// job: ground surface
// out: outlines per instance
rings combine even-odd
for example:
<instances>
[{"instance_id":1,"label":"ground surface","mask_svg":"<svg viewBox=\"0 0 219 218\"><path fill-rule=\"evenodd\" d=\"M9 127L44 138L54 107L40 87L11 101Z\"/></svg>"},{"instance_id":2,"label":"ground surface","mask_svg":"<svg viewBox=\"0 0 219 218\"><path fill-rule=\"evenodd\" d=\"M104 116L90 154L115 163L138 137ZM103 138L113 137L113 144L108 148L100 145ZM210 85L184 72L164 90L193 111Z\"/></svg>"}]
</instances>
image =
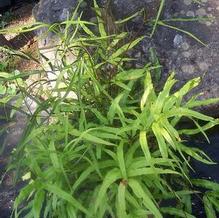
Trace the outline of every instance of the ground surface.
<instances>
[{"instance_id":1,"label":"ground surface","mask_svg":"<svg viewBox=\"0 0 219 218\"><path fill-rule=\"evenodd\" d=\"M34 19L32 15L32 10L35 5L34 1L32 3L24 1L22 4L21 0L19 4L19 2L7 12L3 12L1 18L0 16L0 21L5 22L3 27L7 29L15 29L24 25L30 24L34 22ZM19 33L9 33L4 35L5 37L9 42L12 48L17 50L22 51L32 56L37 57L37 47L36 38L34 33L25 33L27 34L22 33L18 34ZM10 68L15 68L15 65L17 70L23 71L27 71L32 69L36 69L38 66L36 62L17 58L10 62L14 63L12 64L11 64ZM6 13L7 17L4 15Z\"/></svg>"},{"instance_id":2,"label":"ground surface","mask_svg":"<svg viewBox=\"0 0 219 218\"><path fill-rule=\"evenodd\" d=\"M10 110L2 108L0 110L1 119L0 117L0 123L1 129L4 127L8 127L6 132L4 134L0 133L0 142L1 146L4 144L7 148L4 153L4 155L0 155L0 218L9 218L12 210L13 201L15 197L19 191L19 186L14 187L13 174L12 172L5 174L5 168L9 160L8 157L10 153L13 148L18 142L26 123L24 118L20 115L12 121L8 121L3 118L8 117L4 115ZM33 22L32 10L35 4L34 2L18 1L7 13L7 18L4 28L16 28ZM10 43L13 49L15 49L19 51L23 51L36 58L38 57L37 52L37 45L35 35L34 33L22 34L13 34L9 33L4 35L5 37ZM10 65L8 66L11 70L16 69L21 71L21 72L39 68L39 66L36 62L18 58L13 58L9 57ZM0 63L2 63L1 60L1 54L0 57ZM0 16L0 23L2 21ZM10 137L7 136L10 135Z\"/></svg>"},{"instance_id":3,"label":"ground surface","mask_svg":"<svg viewBox=\"0 0 219 218\"><path fill-rule=\"evenodd\" d=\"M200 98L203 99L219 97L219 0L201 0L199 5L191 0L167 0L162 19L166 20L174 18L182 18L184 21L163 21L169 25L178 28L178 30L165 26L158 26L157 30L152 40L146 38L142 43L142 47L141 57L143 61L147 55L147 50L148 46L154 46L156 49L163 67L162 82L166 79L171 70L176 73L176 78L179 80L178 87L180 86L190 79L196 77L201 77L201 83L199 87L197 87L193 93L204 93ZM219 116L219 103L218 105L203 108L204 112L215 116ZM205 45L202 44L193 38L191 34L201 40ZM196 21L190 21L193 19L199 19ZM206 20L202 20L203 17Z\"/></svg>"}]
</instances>

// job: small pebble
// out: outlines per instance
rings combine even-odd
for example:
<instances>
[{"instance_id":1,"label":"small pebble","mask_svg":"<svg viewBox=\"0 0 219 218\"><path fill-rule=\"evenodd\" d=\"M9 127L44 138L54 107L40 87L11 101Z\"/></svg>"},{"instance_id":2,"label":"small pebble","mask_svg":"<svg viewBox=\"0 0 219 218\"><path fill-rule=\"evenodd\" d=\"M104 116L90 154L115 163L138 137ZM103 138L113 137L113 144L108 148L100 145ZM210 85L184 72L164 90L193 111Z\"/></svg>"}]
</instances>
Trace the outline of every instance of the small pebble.
<instances>
[{"instance_id":1,"label":"small pebble","mask_svg":"<svg viewBox=\"0 0 219 218\"><path fill-rule=\"evenodd\" d=\"M187 5L188 5L192 4L192 0L184 0L184 4Z\"/></svg>"},{"instance_id":2,"label":"small pebble","mask_svg":"<svg viewBox=\"0 0 219 218\"><path fill-rule=\"evenodd\" d=\"M91 19L90 17L90 22L95 23L97 23L97 18L96 17L92 17Z\"/></svg>"},{"instance_id":3,"label":"small pebble","mask_svg":"<svg viewBox=\"0 0 219 218\"><path fill-rule=\"evenodd\" d=\"M191 17L195 17L195 13L192 11L188 11L186 14L186 16Z\"/></svg>"},{"instance_id":4,"label":"small pebble","mask_svg":"<svg viewBox=\"0 0 219 218\"><path fill-rule=\"evenodd\" d=\"M212 25L212 22L208 21L207 22L206 20L205 25L210 26Z\"/></svg>"},{"instance_id":5,"label":"small pebble","mask_svg":"<svg viewBox=\"0 0 219 218\"><path fill-rule=\"evenodd\" d=\"M195 71L195 67L192 65L183 65L182 68L181 68L184 73L186 73L193 74Z\"/></svg>"},{"instance_id":6,"label":"small pebble","mask_svg":"<svg viewBox=\"0 0 219 218\"><path fill-rule=\"evenodd\" d=\"M183 36L179 34L176 34L173 41L174 45L175 48L179 47L183 42Z\"/></svg>"},{"instance_id":7,"label":"small pebble","mask_svg":"<svg viewBox=\"0 0 219 218\"><path fill-rule=\"evenodd\" d=\"M206 16L207 14L205 9L203 8L201 8L197 10L196 13L197 16Z\"/></svg>"},{"instance_id":8,"label":"small pebble","mask_svg":"<svg viewBox=\"0 0 219 218\"><path fill-rule=\"evenodd\" d=\"M207 71L209 67L207 63L205 62L202 62L198 63L198 65L201 71Z\"/></svg>"},{"instance_id":9,"label":"small pebble","mask_svg":"<svg viewBox=\"0 0 219 218\"><path fill-rule=\"evenodd\" d=\"M82 2L80 5L80 8L86 8L87 6L87 2L83 1Z\"/></svg>"},{"instance_id":10,"label":"small pebble","mask_svg":"<svg viewBox=\"0 0 219 218\"><path fill-rule=\"evenodd\" d=\"M183 56L187 58L189 58L191 55L191 53L187 51L186 51L182 53Z\"/></svg>"},{"instance_id":11,"label":"small pebble","mask_svg":"<svg viewBox=\"0 0 219 218\"><path fill-rule=\"evenodd\" d=\"M181 46L182 49L184 50L188 50L189 48L189 44L185 42L183 42Z\"/></svg>"},{"instance_id":12,"label":"small pebble","mask_svg":"<svg viewBox=\"0 0 219 218\"><path fill-rule=\"evenodd\" d=\"M141 52L137 52L135 55L135 58L141 58Z\"/></svg>"}]
</instances>

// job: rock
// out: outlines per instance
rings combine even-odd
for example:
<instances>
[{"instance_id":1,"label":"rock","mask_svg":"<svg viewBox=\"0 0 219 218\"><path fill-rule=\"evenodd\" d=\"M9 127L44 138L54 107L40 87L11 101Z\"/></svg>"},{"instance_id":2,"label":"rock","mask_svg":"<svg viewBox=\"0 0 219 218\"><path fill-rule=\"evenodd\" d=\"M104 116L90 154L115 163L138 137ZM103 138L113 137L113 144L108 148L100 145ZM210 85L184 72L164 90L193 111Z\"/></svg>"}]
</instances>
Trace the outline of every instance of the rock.
<instances>
[{"instance_id":1,"label":"rock","mask_svg":"<svg viewBox=\"0 0 219 218\"><path fill-rule=\"evenodd\" d=\"M201 4L196 4L189 0L181 0L177 1L173 0L168 0L163 13L163 20L173 16L174 12L173 7L177 8L177 10L182 11L188 16L193 16L193 11L199 16L215 17L215 19L209 19L208 21L186 22L169 22L169 24L192 34L206 44L206 46L197 41L190 35L168 28L160 27L157 30L154 39L154 43L164 69L162 75L161 84L163 84L171 70L175 71L178 82L177 88L181 87L187 81L195 77L201 77L201 84L191 92L191 94L187 96L187 99L196 94L201 93L203 94L198 99L219 98L219 21L219 11L216 9L219 4L218 0L210 0ZM205 106L197 109L207 114L217 117L219 116L219 103L213 105ZM209 12L208 8L212 8Z\"/></svg>"},{"instance_id":2,"label":"rock","mask_svg":"<svg viewBox=\"0 0 219 218\"><path fill-rule=\"evenodd\" d=\"M180 46L183 42L183 38L182 35L176 34L176 36L175 36L173 41L174 45L175 48L176 46L176 48Z\"/></svg>"},{"instance_id":3,"label":"rock","mask_svg":"<svg viewBox=\"0 0 219 218\"><path fill-rule=\"evenodd\" d=\"M154 0L112 0L110 4L112 12L117 19L122 18L123 18L132 14L145 8L145 9L148 8L149 10L149 4L150 6L150 10L154 10L153 9L156 5L158 1ZM108 1L106 0L100 0L99 2L101 6L105 6L103 5Z\"/></svg>"},{"instance_id":4,"label":"rock","mask_svg":"<svg viewBox=\"0 0 219 218\"><path fill-rule=\"evenodd\" d=\"M192 74L196 73L195 72L195 69L193 65L183 65L181 69L182 69L183 73Z\"/></svg>"},{"instance_id":5,"label":"rock","mask_svg":"<svg viewBox=\"0 0 219 218\"><path fill-rule=\"evenodd\" d=\"M174 47L176 48L180 46L183 42L183 38L182 35L176 34L173 40Z\"/></svg>"},{"instance_id":6,"label":"rock","mask_svg":"<svg viewBox=\"0 0 219 218\"><path fill-rule=\"evenodd\" d=\"M33 13L34 16L36 20L42 22L52 24L52 23L64 21L71 14L72 10L76 7L77 3L77 0L63 0L65 1L59 0L41 0L38 5L34 8Z\"/></svg>"},{"instance_id":7,"label":"rock","mask_svg":"<svg viewBox=\"0 0 219 218\"><path fill-rule=\"evenodd\" d=\"M37 21L40 21L48 23L52 23L62 21L66 19L69 14L74 10L78 2L77 0L41 0L37 7L36 6L33 12L33 14ZM126 16L132 15L132 14L145 8L145 9L150 7L150 10L153 10L159 1L160 0L114 0L110 1L106 0L97 0L98 5L101 7L110 7L110 9L113 14L117 19L122 18ZM93 1L91 0L84 0L80 6L82 8L90 7L88 9L93 6Z\"/></svg>"},{"instance_id":8,"label":"rock","mask_svg":"<svg viewBox=\"0 0 219 218\"><path fill-rule=\"evenodd\" d=\"M3 46L12 47L11 43L4 37L5 36L0 34L0 46Z\"/></svg>"},{"instance_id":9,"label":"rock","mask_svg":"<svg viewBox=\"0 0 219 218\"><path fill-rule=\"evenodd\" d=\"M11 5L11 0L1 0L0 3L0 8L6 7Z\"/></svg>"},{"instance_id":10,"label":"rock","mask_svg":"<svg viewBox=\"0 0 219 218\"><path fill-rule=\"evenodd\" d=\"M184 4L189 5L192 3L192 0L184 0Z\"/></svg>"},{"instance_id":11,"label":"rock","mask_svg":"<svg viewBox=\"0 0 219 218\"><path fill-rule=\"evenodd\" d=\"M201 8L196 11L196 16L201 16L199 17L203 16L206 16L207 14L205 9L203 8Z\"/></svg>"},{"instance_id":12,"label":"rock","mask_svg":"<svg viewBox=\"0 0 219 218\"><path fill-rule=\"evenodd\" d=\"M186 14L186 16L191 17L195 17L195 13L192 11L188 11Z\"/></svg>"}]
</instances>

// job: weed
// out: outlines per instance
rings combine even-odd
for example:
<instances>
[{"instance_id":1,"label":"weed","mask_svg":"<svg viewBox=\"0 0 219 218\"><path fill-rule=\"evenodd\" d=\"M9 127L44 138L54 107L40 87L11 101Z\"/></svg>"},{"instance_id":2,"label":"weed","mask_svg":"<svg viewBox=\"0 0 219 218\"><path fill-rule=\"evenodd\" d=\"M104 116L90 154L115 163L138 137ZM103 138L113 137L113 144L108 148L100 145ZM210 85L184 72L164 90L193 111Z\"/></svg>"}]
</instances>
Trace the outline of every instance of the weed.
<instances>
[{"instance_id":1,"label":"weed","mask_svg":"<svg viewBox=\"0 0 219 218\"><path fill-rule=\"evenodd\" d=\"M196 96L184 102L184 96L199 84L201 78L195 78L187 82L183 87L176 91L172 89L176 81L172 72L160 93L156 93L150 73L159 68L155 53L151 49L151 59L153 63L149 63L140 69L126 69L125 63L133 60L127 57L126 53L140 42L145 37L140 37L131 41L127 39L128 33L124 32L111 35L107 34L98 5L94 2L94 6L98 19L98 34L92 31L93 23L81 20L80 16L76 19L70 19L61 23L50 26L49 30L57 34L60 39L60 45L57 45L57 54L61 61L51 69L60 71L53 91L58 92L58 97L48 96L46 100L40 100L39 96L32 96L38 105L25 130L22 139L14 151L14 162L10 164L10 169L16 168L17 177L26 180L26 186L22 188L14 203L14 217L22 217L56 217L70 218L89 217L107 217L130 218L153 217L160 218L164 216L193 217L191 197L198 193L193 185L206 187L211 190L203 199L208 217L213 217L217 208L218 196L212 192L218 189L218 184L203 180L190 180L189 175L191 157L206 164L215 164L203 151L187 145L183 139L185 135L192 135L201 132L206 136L204 131L218 124L218 120L195 111L194 107L217 102L218 99L199 101ZM180 121L185 118L189 119L197 126L192 129L186 129L180 128ZM21 74L6 77L6 81L15 81L25 76ZM48 123L40 118L42 111L49 111ZM74 54L76 59L69 64L66 57L68 53ZM18 86L21 93L25 96L29 96L28 91L23 86ZM74 92L77 98L71 99L65 98L69 92ZM167 205L168 200L172 200L175 205ZM43 23L32 28L43 27ZM66 94L60 96L61 91ZM53 63L47 60L48 65Z\"/></svg>"}]
</instances>

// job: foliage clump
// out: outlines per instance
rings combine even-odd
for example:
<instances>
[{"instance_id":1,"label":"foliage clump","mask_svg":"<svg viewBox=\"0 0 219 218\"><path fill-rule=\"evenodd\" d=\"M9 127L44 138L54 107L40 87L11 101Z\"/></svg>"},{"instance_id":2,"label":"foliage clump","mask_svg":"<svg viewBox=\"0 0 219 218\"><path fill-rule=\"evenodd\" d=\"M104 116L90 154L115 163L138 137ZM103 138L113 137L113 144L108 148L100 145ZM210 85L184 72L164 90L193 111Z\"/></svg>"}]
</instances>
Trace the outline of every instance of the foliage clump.
<instances>
[{"instance_id":1,"label":"foliage clump","mask_svg":"<svg viewBox=\"0 0 219 218\"><path fill-rule=\"evenodd\" d=\"M218 99L199 101L196 95L185 102L183 97L199 84L200 79L196 78L189 81L177 91L173 91L173 87L176 81L172 72L159 94L155 90L150 73L161 66L149 63L140 69L126 69L126 63L133 60L124 55L144 38L143 37L127 42L128 33L124 32L113 35L108 35L102 22L100 10L94 0L94 4L98 20L98 34L92 31L93 23L72 19L50 27L50 31L58 33L61 43L57 50L61 59L57 81L55 87L59 97L48 96L46 100L39 102L36 110L31 117L22 139L15 152L16 168L27 182L16 199L14 206L14 215L18 218L22 214L28 217L96 217L140 218L147 217L154 217L159 218L172 215L176 217L192 217L192 196L199 193L195 187L199 186L209 189L203 199L206 210L206 214L210 217L216 217L214 209L218 210L219 191L218 184L203 180L191 180L189 174L191 169L190 160L195 159L206 164L215 164L204 152L185 143L184 136L201 133L217 124L218 120L195 111L194 107L214 102ZM186 129L180 128L180 121L185 118L192 120L196 127L192 129ZM70 53L76 54L76 60L69 64L65 57ZM39 117L44 110L49 113L48 122ZM66 98L71 91L77 95L75 99ZM65 85L59 88L60 82Z\"/></svg>"}]
</instances>

